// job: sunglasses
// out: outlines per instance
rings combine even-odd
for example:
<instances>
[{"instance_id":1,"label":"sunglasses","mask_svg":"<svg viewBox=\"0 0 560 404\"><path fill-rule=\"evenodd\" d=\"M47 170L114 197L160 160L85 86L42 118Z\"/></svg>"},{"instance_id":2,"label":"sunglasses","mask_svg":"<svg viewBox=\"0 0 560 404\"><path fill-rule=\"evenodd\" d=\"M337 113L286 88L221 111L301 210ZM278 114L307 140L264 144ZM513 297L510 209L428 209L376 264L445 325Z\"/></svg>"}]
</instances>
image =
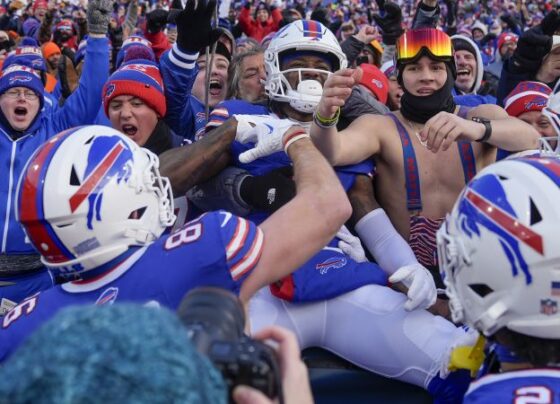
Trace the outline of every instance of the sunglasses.
<instances>
[{"instance_id":1,"label":"sunglasses","mask_svg":"<svg viewBox=\"0 0 560 404\"><path fill-rule=\"evenodd\" d=\"M453 50L451 38L444 32L436 29L428 28L424 28L408 31L399 38L396 45L396 56L399 61L415 59L424 48L431 53L434 57L441 58L453 58Z\"/></svg>"}]
</instances>

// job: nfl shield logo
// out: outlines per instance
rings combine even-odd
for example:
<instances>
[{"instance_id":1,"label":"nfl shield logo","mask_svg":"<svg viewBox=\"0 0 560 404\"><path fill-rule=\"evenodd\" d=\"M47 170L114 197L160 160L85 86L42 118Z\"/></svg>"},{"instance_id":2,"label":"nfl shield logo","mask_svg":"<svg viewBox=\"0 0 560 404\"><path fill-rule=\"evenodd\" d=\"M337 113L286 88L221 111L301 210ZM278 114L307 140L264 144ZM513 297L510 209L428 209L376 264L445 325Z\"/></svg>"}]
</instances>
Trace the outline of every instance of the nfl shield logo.
<instances>
[{"instance_id":1,"label":"nfl shield logo","mask_svg":"<svg viewBox=\"0 0 560 404\"><path fill-rule=\"evenodd\" d=\"M541 313L547 315L553 315L557 313L558 312L558 308L557 301L550 299L542 299L541 302Z\"/></svg>"}]
</instances>

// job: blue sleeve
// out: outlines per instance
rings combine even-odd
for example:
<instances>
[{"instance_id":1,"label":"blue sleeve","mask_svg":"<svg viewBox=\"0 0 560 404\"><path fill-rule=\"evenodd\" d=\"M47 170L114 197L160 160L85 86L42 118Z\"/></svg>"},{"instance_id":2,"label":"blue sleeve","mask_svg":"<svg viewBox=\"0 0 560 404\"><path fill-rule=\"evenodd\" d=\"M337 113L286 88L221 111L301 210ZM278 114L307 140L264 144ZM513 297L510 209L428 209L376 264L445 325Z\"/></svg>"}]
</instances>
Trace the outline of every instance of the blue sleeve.
<instances>
[{"instance_id":1,"label":"blue sleeve","mask_svg":"<svg viewBox=\"0 0 560 404\"><path fill-rule=\"evenodd\" d=\"M221 240L225 248L226 256L226 260L230 275L235 282L242 282L257 265L263 250L264 242L264 234L260 228L252 222L225 211L218 211L218 218L220 219L219 228Z\"/></svg>"},{"instance_id":2,"label":"blue sleeve","mask_svg":"<svg viewBox=\"0 0 560 404\"><path fill-rule=\"evenodd\" d=\"M179 50L175 43L170 51L164 53L160 60L160 67L162 76L164 81L167 106L167 110L165 118L166 122L173 132L180 136L192 140L194 136L194 112L191 106L190 98L195 79L198 73L198 67L196 63L199 53L186 53Z\"/></svg>"},{"instance_id":3,"label":"blue sleeve","mask_svg":"<svg viewBox=\"0 0 560 404\"><path fill-rule=\"evenodd\" d=\"M62 90L60 82L60 80L58 80L52 93L52 95L56 100L60 100L60 99L62 96Z\"/></svg>"},{"instance_id":4,"label":"blue sleeve","mask_svg":"<svg viewBox=\"0 0 560 404\"><path fill-rule=\"evenodd\" d=\"M53 116L53 125L57 132L76 126L93 123L96 117L102 102L102 89L109 76L109 42L107 38L92 38L90 37L87 42L85 59L78 87L66 101L63 107L58 110Z\"/></svg>"}]
</instances>

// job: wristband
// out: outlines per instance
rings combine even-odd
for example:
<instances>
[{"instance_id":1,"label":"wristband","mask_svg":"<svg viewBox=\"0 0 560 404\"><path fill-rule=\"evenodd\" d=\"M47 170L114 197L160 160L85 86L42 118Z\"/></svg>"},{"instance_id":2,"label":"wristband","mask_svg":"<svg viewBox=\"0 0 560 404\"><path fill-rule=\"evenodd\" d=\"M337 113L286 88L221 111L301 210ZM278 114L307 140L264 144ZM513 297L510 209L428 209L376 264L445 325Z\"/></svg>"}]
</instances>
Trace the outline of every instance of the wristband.
<instances>
[{"instance_id":1,"label":"wristband","mask_svg":"<svg viewBox=\"0 0 560 404\"><path fill-rule=\"evenodd\" d=\"M287 136L283 139L284 149L285 152L288 153L288 149L290 145L299 140L310 137L305 130L301 129Z\"/></svg>"},{"instance_id":2,"label":"wristband","mask_svg":"<svg viewBox=\"0 0 560 404\"><path fill-rule=\"evenodd\" d=\"M485 131L483 135L480 139L477 139L476 142L487 142L491 136L492 132L492 127L490 121L488 119L480 117L472 117L471 120L478 123L482 123L485 127Z\"/></svg>"},{"instance_id":3,"label":"wristband","mask_svg":"<svg viewBox=\"0 0 560 404\"><path fill-rule=\"evenodd\" d=\"M314 121L319 127L327 129L332 127L336 125L338 122L340 115L340 108L338 108L337 111L333 117L328 119L320 116L320 114L316 111L314 112L313 119Z\"/></svg>"}]
</instances>

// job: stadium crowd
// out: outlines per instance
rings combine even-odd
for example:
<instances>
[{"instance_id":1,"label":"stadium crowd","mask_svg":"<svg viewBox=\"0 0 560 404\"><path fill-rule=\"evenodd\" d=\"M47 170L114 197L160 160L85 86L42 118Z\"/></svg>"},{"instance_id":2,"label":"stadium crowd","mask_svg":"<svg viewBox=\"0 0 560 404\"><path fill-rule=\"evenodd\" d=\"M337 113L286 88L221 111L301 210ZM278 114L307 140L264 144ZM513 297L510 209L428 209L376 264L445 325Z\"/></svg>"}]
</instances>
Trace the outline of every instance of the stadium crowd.
<instances>
[{"instance_id":1,"label":"stadium crowd","mask_svg":"<svg viewBox=\"0 0 560 404\"><path fill-rule=\"evenodd\" d=\"M560 204L560 15L554 2L543 0L393 0L247 0L148 0L0 0L0 159L5 170L0 180L0 402L167 402L312 403L314 399L301 349L320 347L367 371L422 388L438 403L553 403L560 398ZM269 350L280 366L236 379L245 360L258 349ZM195 294L199 306L185 316L184 303L201 286L233 292L232 298L215 298L215 290ZM217 354L199 338L237 344L232 352ZM272 394L256 379L264 374L277 374ZM238 304L242 308L228 338L226 329Z\"/></svg>"}]
</instances>

